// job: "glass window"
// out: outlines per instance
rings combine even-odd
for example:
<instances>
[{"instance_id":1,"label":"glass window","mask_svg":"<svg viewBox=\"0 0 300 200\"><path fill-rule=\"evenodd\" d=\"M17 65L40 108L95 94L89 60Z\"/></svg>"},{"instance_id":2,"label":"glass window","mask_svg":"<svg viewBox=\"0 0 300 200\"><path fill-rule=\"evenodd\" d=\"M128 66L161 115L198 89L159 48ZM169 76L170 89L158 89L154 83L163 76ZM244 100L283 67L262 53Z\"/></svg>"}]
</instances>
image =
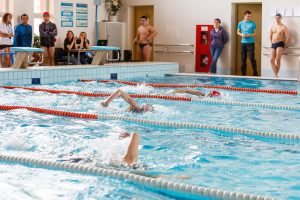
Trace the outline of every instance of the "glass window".
<instances>
[{"instance_id":1,"label":"glass window","mask_svg":"<svg viewBox=\"0 0 300 200\"><path fill-rule=\"evenodd\" d=\"M33 29L34 35L39 35L39 26L42 22L42 19L40 18L34 18L34 28L33 26L34 31Z\"/></svg>"},{"instance_id":2,"label":"glass window","mask_svg":"<svg viewBox=\"0 0 300 200\"><path fill-rule=\"evenodd\" d=\"M6 6L7 8L6 1L7 0L0 0L0 12L4 12L2 13L6 12Z\"/></svg>"},{"instance_id":3,"label":"glass window","mask_svg":"<svg viewBox=\"0 0 300 200\"><path fill-rule=\"evenodd\" d=\"M49 0L34 0L34 13L38 14L42 13L46 11L48 11L48 5L47 7L48 1Z\"/></svg>"}]
</instances>

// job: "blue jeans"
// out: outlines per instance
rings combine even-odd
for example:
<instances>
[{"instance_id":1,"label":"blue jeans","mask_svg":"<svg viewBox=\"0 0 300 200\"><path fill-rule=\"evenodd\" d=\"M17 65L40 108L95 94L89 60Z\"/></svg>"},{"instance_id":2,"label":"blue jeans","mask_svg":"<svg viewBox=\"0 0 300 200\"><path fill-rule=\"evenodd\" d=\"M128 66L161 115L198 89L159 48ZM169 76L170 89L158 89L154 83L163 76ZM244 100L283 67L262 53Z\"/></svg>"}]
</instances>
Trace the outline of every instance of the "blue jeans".
<instances>
[{"instance_id":1,"label":"blue jeans","mask_svg":"<svg viewBox=\"0 0 300 200\"><path fill-rule=\"evenodd\" d=\"M216 73L217 71L217 62L220 55L222 51L223 47L212 47L211 45L210 49L212 58L212 63L210 67L210 73Z\"/></svg>"}]
</instances>

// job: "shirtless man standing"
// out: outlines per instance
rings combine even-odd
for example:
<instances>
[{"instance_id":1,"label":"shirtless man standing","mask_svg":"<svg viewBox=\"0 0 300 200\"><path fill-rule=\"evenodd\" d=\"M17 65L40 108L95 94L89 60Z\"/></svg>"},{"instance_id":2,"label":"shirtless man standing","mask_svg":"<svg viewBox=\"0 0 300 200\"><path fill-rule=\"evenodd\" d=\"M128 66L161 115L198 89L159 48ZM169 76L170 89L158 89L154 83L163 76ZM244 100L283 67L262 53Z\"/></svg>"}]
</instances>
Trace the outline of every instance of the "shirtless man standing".
<instances>
[{"instance_id":1,"label":"shirtless man standing","mask_svg":"<svg viewBox=\"0 0 300 200\"><path fill-rule=\"evenodd\" d=\"M280 68L281 57L283 53L284 48L287 47L287 43L289 42L290 38L289 32L286 26L281 22L282 18L281 14L277 13L275 16L275 23L272 27L270 31L270 40L272 44L271 47L270 60L272 68L274 72L275 78L278 78L278 75Z\"/></svg>"},{"instance_id":2,"label":"shirtless man standing","mask_svg":"<svg viewBox=\"0 0 300 200\"><path fill-rule=\"evenodd\" d=\"M140 19L140 23L142 24L138 27L136 38L134 40L135 44L138 44L139 46L139 50L140 60L144 61L149 62L151 58L152 48L153 42L153 38L157 35L157 31L151 26L150 26L148 22L148 18L146 16L142 16Z\"/></svg>"}]
</instances>

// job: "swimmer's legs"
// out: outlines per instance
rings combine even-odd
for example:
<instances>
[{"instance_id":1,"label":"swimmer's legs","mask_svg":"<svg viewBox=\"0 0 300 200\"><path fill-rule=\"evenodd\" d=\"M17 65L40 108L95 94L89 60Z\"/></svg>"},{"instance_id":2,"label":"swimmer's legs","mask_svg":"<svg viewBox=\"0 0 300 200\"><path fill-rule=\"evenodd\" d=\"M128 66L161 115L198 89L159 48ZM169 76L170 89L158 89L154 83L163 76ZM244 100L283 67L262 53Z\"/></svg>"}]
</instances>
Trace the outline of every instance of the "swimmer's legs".
<instances>
[{"instance_id":1,"label":"swimmer's legs","mask_svg":"<svg viewBox=\"0 0 300 200\"><path fill-rule=\"evenodd\" d=\"M200 91L194 90L180 89L182 90L177 90L174 92L179 93L185 93L194 95L199 96L205 96L205 93L204 93Z\"/></svg>"},{"instance_id":2,"label":"swimmer's legs","mask_svg":"<svg viewBox=\"0 0 300 200\"><path fill-rule=\"evenodd\" d=\"M123 162L125 162L129 165L131 165L138 161L138 148L140 141L140 137L138 133L133 133L131 139L130 144L128 146L127 151L124 157L123 158Z\"/></svg>"}]
</instances>

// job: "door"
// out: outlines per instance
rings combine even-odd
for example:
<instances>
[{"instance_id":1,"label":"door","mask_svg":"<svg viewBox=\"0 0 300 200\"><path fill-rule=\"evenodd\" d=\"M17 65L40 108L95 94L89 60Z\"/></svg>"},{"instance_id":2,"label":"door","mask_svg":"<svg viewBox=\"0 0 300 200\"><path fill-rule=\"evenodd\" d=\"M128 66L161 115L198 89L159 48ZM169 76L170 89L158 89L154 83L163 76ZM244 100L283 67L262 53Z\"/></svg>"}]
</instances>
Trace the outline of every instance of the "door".
<instances>
[{"instance_id":1,"label":"door","mask_svg":"<svg viewBox=\"0 0 300 200\"><path fill-rule=\"evenodd\" d=\"M149 20L149 24L152 26L154 26L154 7L152 6L137 6L135 7L134 8L134 27L134 31L133 29L134 36L132 40L133 41L136 36L136 33L138 28L140 24L140 17L142 16L146 16ZM135 45L132 41L133 45L133 60L139 60L138 47L138 45ZM153 51L152 53L151 60L153 60Z\"/></svg>"},{"instance_id":2,"label":"door","mask_svg":"<svg viewBox=\"0 0 300 200\"><path fill-rule=\"evenodd\" d=\"M235 30L237 30L237 26L238 22L242 21L244 17L243 13L244 13L245 10L250 10L252 13L252 21L254 21L255 22L257 27L256 31L255 42L255 56L257 64L257 69L260 77L261 73L261 37L262 29L261 31L262 17L262 5L260 4L237 4L237 10L236 14L237 14L236 18L237 20L235 24L236 24L236 26ZM236 75L242 75L241 70L241 47L240 45L241 41L241 37L237 35L236 48ZM251 63L248 55L247 60L247 76L252 76L252 68Z\"/></svg>"}]
</instances>

